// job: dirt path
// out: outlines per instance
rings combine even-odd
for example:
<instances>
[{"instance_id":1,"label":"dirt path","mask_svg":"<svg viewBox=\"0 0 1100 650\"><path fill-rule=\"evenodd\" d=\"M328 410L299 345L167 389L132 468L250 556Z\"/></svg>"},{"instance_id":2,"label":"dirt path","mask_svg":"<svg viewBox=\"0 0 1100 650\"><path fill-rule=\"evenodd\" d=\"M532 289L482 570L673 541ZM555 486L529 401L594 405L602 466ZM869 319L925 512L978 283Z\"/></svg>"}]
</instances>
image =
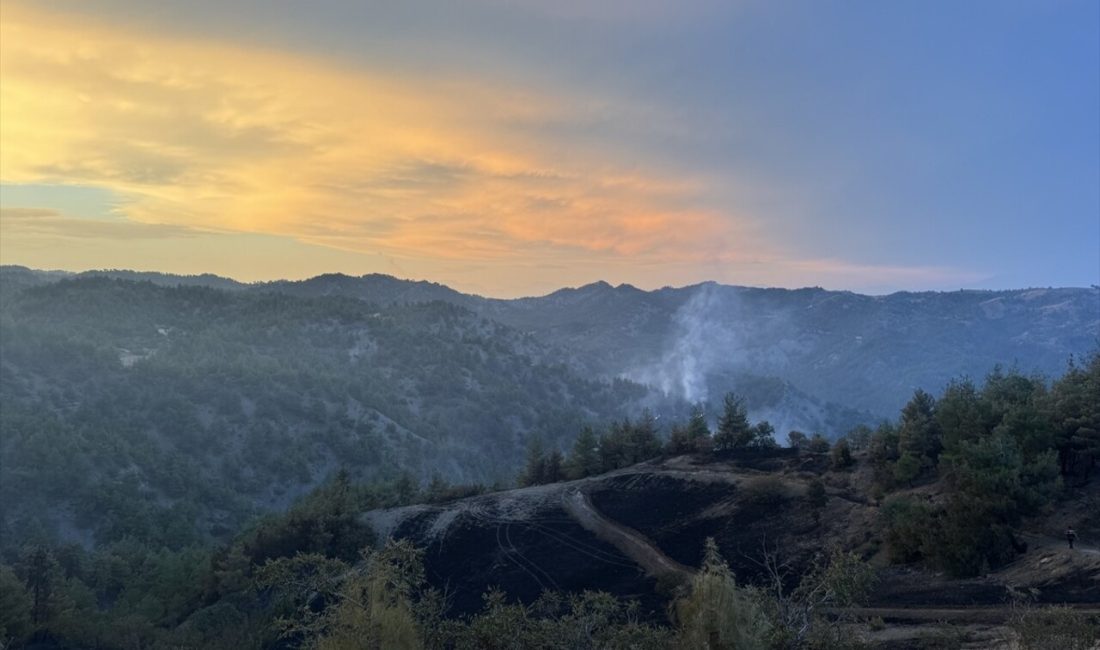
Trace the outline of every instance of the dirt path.
<instances>
[{"instance_id":1,"label":"dirt path","mask_svg":"<svg viewBox=\"0 0 1100 650\"><path fill-rule=\"evenodd\" d=\"M950 623L990 623L997 624L1007 622L1017 611L1008 606L983 606L981 607L947 608L937 607L869 607L831 608L824 610L827 615L868 618L879 617L888 622L927 623L945 622ZM1100 604L1087 604L1067 605L1080 612L1087 614L1100 614Z\"/></svg>"},{"instance_id":2,"label":"dirt path","mask_svg":"<svg viewBox=\"0 0 1100 650\"><path fill-rule=\"evenodd\" d=\"M1045 536L1029 533L1025 533L1018 535L1023 539L1029 543L1029 550L1053 547L1061 549L1067 552L1078 552L1089 555L1100 555L1100 549L1093 545L1085 543L1080 539L1076 540L1072 551L1068 548L1068 544L1064 537Z\"/></svg>"},{"instance_id":3,"label":"dirt path","mask_svg":"<svg viewBox=\"0 0 1100 650\"><path fill-rule=\"evenodd\" d=\"M581 489L573 488L562 493L562 506L582 527L616 548L643 568L648 575L655 577L670 575L683 579L690 578L693 572L690 568L675 561L667 556L652 542L640 533L605 517L593 505L587 495Z\"/></svg>"}]
</instances>

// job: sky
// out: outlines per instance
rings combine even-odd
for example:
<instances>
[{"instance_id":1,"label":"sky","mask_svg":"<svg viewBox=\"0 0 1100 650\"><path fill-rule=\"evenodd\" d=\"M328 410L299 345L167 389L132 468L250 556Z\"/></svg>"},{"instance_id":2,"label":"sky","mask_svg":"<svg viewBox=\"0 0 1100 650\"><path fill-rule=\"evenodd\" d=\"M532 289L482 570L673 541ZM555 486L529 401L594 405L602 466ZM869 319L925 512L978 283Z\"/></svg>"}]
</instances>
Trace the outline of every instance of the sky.
<instances>
[{"instance_id":1,"label":"sky","mask_svg":"<svg viewBox=\"0 0 1100 650\"><path fill-rule=\"evenodd\" d=\"M210 272L245 280L307 277L327 272L378 273L437 281L464 291L503 297L534 295L599 280L651 288L708 281L757 286L816 287L871 292L1100 284L1100 3L1093 0L975 1L917 0L531 1L195 0L165 4L148 0L2 0L0 7L0 262L49 269L128 268L183 273Z\"/></svg>"}]
</instances>

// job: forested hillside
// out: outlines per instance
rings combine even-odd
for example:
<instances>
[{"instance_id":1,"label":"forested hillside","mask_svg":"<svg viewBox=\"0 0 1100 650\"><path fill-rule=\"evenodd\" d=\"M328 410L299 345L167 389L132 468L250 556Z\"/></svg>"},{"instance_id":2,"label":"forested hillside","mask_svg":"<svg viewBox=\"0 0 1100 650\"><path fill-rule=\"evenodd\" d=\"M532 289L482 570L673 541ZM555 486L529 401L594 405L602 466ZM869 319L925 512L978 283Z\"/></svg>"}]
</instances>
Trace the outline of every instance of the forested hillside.
<instances>
[{"instance_id":1,"label":"forested hillside","mask_svg":"<svg viewBox=\"0 0 1100 650\"><path fill-rule=\"evenodd\" d=\"M355 277L334 274L296 282L273 283L262 286L300 295L340 295L381 302L448 301L525 332L569 354L572 361L601 376L625 376L687 399L716 401L730 390L746 395L753 413L777 421L789 414L793 428L825 428L834 438L861 419L889 417L917 387L938 390L958 376L983 377L998 364L1053 376L1063 372L1068 357L1088 353L1100 338L1100 287L938 291L871 296L819 288L787 289L739 287L712 283L647 291L627 285L600 283L558 290L548 296L503 300L466 295L445 286L378 275ZM761 380L783 387L760 390Z\"/></svg>"},{"instance_id":2,"label":"forested hillside","mask_svg":"<svg viewBox=\"0 0 1100 650\"><path fill-rule=\"evenodd\" d=\"M646 292L632 287L600 283L536 298L496 304L488 313L502 322L533 333L552 343L584 353L606 372L619 373L696 398L718 399L727 390L737 390L741 374L778 378L820 401L889 418L917 387L938 391L951 379L963 375L981 379L996 365L1016 365L1021 371L1060 375L1069 356L1087 354L1100 338L1100 288L907 293L873 296L811 288L795 290L750 288L708 284Z\"/></svg>"},{"instance_id":3,"label":"forested hillside","mask_svg":"<svg viewBox=\"0 0 1100 650\"><path fill-rule=\"evenodd\" d=\"M281 508L343 467L359 480L396 480L407 474L415 484L435 474L452 482L511 481L532 435L556 447L586 423L607 421L638 409L650 392L624 380L606 382L579 376L536 340L456 306L440 302L378 306L342 297L301 297L261 291L242 292L85 276L6 292L0 316L0 429L5 543L14 543L39 531L84 543L118 540L130 536L176 546L235 531L251 514Z\"/></svg>"},{"instance_id":4,"label":"forested hillside","mask_svg":"<svg viewBox=\"0 0 1100 650\"><path fill-rule=\"evenodd\" d=\"M625 376L692 401L717 401L731 389L745 395L754 414L776 421L790 419L793 428L825 428L835 438L869 414L875 419L891 416L916 387L938 390L956 376L982 377L998 364L1053 376L1061 373L1068 358L1089 352L1100 338L1100 288L1041 288L1009 291L901 292L881 297L813 288L793 290L740 287L713 283L648 291L601 282L531 298L496 300L461 294L438 284L404 281L381 275L357 277L333 275L263 286L304 295L344 295L366 300L405 302L441 300L459 304L570 353L575 361L601 376ZM766 391L758 388L763 380L776 386Z\"/></svg>"},{"instance_id":5,"label":"forested hillside","mask_svg":"<svg viewBox=\"0 0 1100 650\"><path fill-rule=\"evenodd\" d=\"M95 271L78 275L147 280L164 286L197 285L251 293L279 292L298 297L345 297L380 305L405 305L439 301L456 305L532 337L584 377L610 379L622 377L647 385L676 399L709 402L713 414L722 395L732 390L744 396L754 417L773 421L782 434L789 429L820 431L833 439L861 422L875 422L894 413L916 387L938 391L956 376L982 377L999 364L1051 376L1059 374L1070 356L1086 354L1100 339L1100 288L1042 288L1010 291L904 292L877 297L812 288L795 290L746 288L712 283L651 291L600 282L539 297L503 300L464 294L437 283L408 281L377 274L356 277L331 273L306 280L245 284L210 275L184 276L126 271ZM0 269L0 291L58 281L68 275L8 266Z\"/></svg>"}]
</instances>

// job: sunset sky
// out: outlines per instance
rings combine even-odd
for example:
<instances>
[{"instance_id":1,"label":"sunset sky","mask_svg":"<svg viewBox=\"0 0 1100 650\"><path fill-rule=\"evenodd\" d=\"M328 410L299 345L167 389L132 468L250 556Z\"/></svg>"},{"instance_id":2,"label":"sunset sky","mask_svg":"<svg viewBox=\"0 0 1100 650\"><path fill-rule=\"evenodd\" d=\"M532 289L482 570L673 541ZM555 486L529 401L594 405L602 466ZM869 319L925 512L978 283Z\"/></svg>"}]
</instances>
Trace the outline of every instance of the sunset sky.
<instances>
[{"instance_id":1,"label":"sunset sky","mask_svg":"<svg viewBox=\"0 0 1100 650\"><path fill-rule=\"evenodd\" d=\"M900 290L1100 284L1100 1L949 1L521 1L197 0L169 3L140 0L3 2L0 12L0 262L54 269L129 268L184 273L211 272L244 280L305 277L326 272L394 274L493 296L531 295L602 279L649 288L711 280L732 284L845 289L878 293Z\"/></svg>"}]
</instances>

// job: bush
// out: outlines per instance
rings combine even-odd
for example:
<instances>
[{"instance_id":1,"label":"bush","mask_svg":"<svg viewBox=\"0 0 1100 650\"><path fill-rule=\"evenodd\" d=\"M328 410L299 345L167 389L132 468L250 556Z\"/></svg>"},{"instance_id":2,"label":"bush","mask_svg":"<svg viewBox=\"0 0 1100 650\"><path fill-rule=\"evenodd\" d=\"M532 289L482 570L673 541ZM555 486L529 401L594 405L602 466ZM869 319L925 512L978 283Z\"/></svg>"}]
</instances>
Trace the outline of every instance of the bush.
<instances>
[{"instance_id":1,"label":"bush","mask_svg":"<svg viewBox=\"0 0 1100 650\"><path fill-rule=\"evenodd\" d=\"M749 504L757 506L773 506L781 504L788 499L788 488L778 476L768 475L749 480L743 483L744 498Z\"/></svg>"},{"instance_id":2,"label":"bush","mask_svg":"<svg viewBox=\"0 0 1100 650\"><path fill-rule=\"evenodd\" d=\"M824 436L819 433L815 433L811 438L807 444L807 452L824 454L830 452L830 443Z\"/></svg>"},{"instance_id":3,"label":"bush","mask_svg":"<svg viewBox=\"0 0 1100 650\"><path fill-rule=\"evenodd\" d=\"M679 626L678 647L694 650L700 648L739 650L764 650L770 646L769 639L772 632L772 626L764 609L761 605L762 595L754 589L738 586L728 566L721 557L713 539L707 538L703 567L692 580L690 595L675 604L675 613Z\"/></svg>"},{"instance_id":4,"label":"bush","mask_svg":"<svg viewBox=\"0 0 1100 650\"><path fill-rule=\"evenodd\" d=\"M931 507L910 497L894 497L886 501L882 507L881 514L885 540L887 544L889 557L894 562L905 563L917 561L924 557L926 536L932 526L933 516Z\"/></svg>"},{"instance_id":5,"label":"bush","mask_svg":"<svg viewBox=\"0 0 1100 650\"><path fill-rule=\"evenodd\" d=\"M850 469L854 463L854 459L851 453L851 448L846 438L840 438L836 443L833 448L830 455L830 467L835 471L844 471Z\"/></svg>"},{"instance_id":6,"label":"bush","mask_svg":"<svg viewBox=\"0 0 1100 650\"><path fill-rule=\"evenodd\" d=\"M1097 640L1100 639L1100 615L1079 613L1068 606L1055 606L1037 609L1027 608L1010 621L1009 626L1013 634L1016 646L1023 650L1090 650L1096 647Z\"/></svg>"}]
</instances>

